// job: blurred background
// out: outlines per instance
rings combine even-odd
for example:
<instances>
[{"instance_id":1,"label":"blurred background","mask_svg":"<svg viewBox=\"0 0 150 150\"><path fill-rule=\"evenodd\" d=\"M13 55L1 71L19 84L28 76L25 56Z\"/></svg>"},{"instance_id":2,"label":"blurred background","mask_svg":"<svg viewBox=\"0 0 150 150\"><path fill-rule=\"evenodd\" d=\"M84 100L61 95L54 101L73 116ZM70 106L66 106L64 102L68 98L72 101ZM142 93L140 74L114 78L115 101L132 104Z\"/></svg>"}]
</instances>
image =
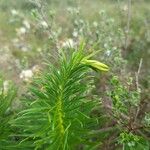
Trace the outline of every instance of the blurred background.
<instances>
[{"instance_id":1,"label":"blurred background","mask_svg":"<svg viewBox=\"0 0 150 150\"><path fill-rule=\"evenodd\" d=\"M98 56L97 54L97 59L101 60L111 67L111 72L120 76L128 74L134 76L138 69L140 61L142 59L142 65L140 75L140 83L143 89L144 99L148 98L150 83L150 61L149 63L150 55L150 0L144 0L88 0L47 0L43 1L35 0L0 0L0 73L4 76L5 80L13 80L18 85L22 85L32 77L36 71L42 68L42 63L50 52L56 61L56 54L60 48L77 47L81 40L86 42L87 54L94 50L102 50Z\"/></svg>"}]
</instances>

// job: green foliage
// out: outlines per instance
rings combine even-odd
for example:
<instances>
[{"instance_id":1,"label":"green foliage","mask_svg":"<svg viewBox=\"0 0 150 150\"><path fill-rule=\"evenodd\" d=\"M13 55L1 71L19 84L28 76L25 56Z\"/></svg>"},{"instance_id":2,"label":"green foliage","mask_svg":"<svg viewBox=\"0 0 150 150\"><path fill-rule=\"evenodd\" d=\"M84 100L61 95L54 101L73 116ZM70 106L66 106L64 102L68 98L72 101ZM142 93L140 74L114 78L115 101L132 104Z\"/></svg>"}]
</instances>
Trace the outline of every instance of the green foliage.
<instances>
[{"instance_id":1,"label":"green foliage","mask_svg":"<svg viewBox=\"0 0 150 150\"><path fill-rule=\"evenodd\" d=\"M120 136L120 141L118 141L122 144L128 144L129 147L134 147L136 143L140 142L139 141L139 137L135 135L131 134L133 133L129 133L123 132L125 133L121 133Z\"/></svg>"},{"instance_id":2,"label":"green foliage","mask_svg":"<svg viewBox=\"0 0 150 150\"><path fill-rule=\"evenodd\" d=\"M12 112L10 110L11 105L12 101L16 95L16 91L11 82L7 81L3 81L1 77L0 79L0 146L2 150L6 148L7 149L6 147L8 143L8 139L10 139L9 135L12 133L11 128L9 122L12 119L13 115L12 117Z\"/></svg>"},{"instance_id":3,"label":"green foliage","mask_svg":"<svg viewBox=\"0 0 150 150\"><path fill-rule=\"evenodd\" d=\"M49 63L49 68L48 72L42 75L42 77L36 78L32 85L30 89L30 94L25 100L28 105L25 109L19 113L16 119L12 123L14 127L20 130L20 137L18 133L18 138L22 138L18 146L18 147L30 149L67 150L75 149L79 146L83 145L83 147L87 148L91 148L99 143L99 141L92 139L94 135L89 134L92 128L94 129L97 124L97 119L91 116L91 111L100 104L94 99L88 99L87 95L91 84L90 79L87 73L89 72L89 64L82 63L85 58L82 52L82 45L79 51L74 50L74 51L69 58L64 55L60 57L59 67L51 66ZM105 67L107 66L103 64Z\"/></svg>"},{"instance_id":4,"label":"green foliage","mask_svg":"<svg viewBox=\"0 0 150 150\"><path fill-rule=\"evenodd\" d=\"M0 39L0 70L6 74L6 78L13 79L19 88L17 101L21 96L24 100L23 110L14 119L13 112L11 108L11 102L15 95L15 89L12 87L6 88L7 82L1 80L0 93L0 149L5 150L56 149L65 150L69 149L86 150L102 149L115 150L149 150L150 144L150 139L149 128L150 130L149 93L150 89L149 62L149 43L150 39L149 28L149 2L138 0L131 3L131 9L128 5L129 1L119 0L99 0L91 1L79 0L78 2L71 0L25 0L27 1L15 0L11 1L1 0L0 3ZM33 83L31 80L32 76L36 76L43 66L42 63L50 52L52 57L48 63L48 69L46 73L41 73L41 76L35 77ZM85 57L82 53L82 44L79 51L76 50L82 40L86 42L85 53L93 53ZM102 73L97 71L109 71L108 66L90 58L95 54L94 58L108 64L111 69L109 73ZM58 57L57 53L61 49L65 49L65 55L62 51ZM26 92L26 87L31 81L31 86ZM14 106L18 111L18 100ZM90 72L90 68L98 72L98 73ZM100 49L100 55L94 49ZM28 81L25 77L29 77Z\"/></svg>"},{"instance_id":5,"label":"green foliage","mask_svg":"<svg viewBox=\"0 0 150 150\"><path fill-rule=\"evenodd\" d=\"M113 103L113 107L115 110L115 111L127 113L128 112L128 108L132 106L138 106L140 102L140 91L134 90L132 90L133 83L132 82L132 78L130 78L126 85L123 85L119 80L117 76L113 76L112 80L111 78L111 83L113 90L112 90L110 95Z\"/></svg>"},{"instance_id":6,"label":"green foliage","mask_svg":"<svg viewBox=\"0 0 150 150\"><path fill-rule=\"evenodd\" d=\"M108 95L111 99L112 105L111 110L112 108L112 120L116 120L116 124L115 125L118 129L118 134L116 135L118 139L118 143L122 145L124 150L138 150L143 149L148 150L149 148L149 137L148 139L149 132L148 134L149 130L150 127L148 123L149 121L149 117L147 113L145 116L145 120L138 118L139 117L140 105L140 93L139 89L134 89L133 84L132 78L128 78L130 79L125 83L127 84L122 83L120 80L117 76L113 76L110 82L111 84L111 89Z\"/></svg>"},{"instance_id":7,"label":"green foliage","mask_svg":"<svg viewBox=\"0 0 150 150\"><path fill-rule=\"evenodd\" d=\"M123 149L126 150L139 150L143 149L145 150L149 150L149 146L150 146L148 141L144 140L142 137L135 135L130 132L131 133L123 132L120 134L119 141L119 143L123 145Z\"/></svg>"}]
</instances>

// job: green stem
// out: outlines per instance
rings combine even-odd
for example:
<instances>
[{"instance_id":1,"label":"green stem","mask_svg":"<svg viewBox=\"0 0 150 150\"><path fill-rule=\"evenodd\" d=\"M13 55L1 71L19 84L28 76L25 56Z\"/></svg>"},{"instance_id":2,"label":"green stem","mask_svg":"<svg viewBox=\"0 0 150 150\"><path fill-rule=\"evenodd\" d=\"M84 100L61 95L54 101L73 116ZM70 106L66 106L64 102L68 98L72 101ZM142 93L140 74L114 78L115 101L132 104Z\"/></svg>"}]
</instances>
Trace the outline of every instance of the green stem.
<instances>
[{"instance_id":1,"label":"green stem","mask_svg":"<svg viewBox=\"0 0 150 150\"><path fill-rule=\"evenodd\" d=\"M61 98L59 98L57 104L57 108L56 106L57 111L56 109L58 116L58 122L61 135L64 135L64 131L63 120L62 105L62 101Z\"/></svg>"}]
</instances>

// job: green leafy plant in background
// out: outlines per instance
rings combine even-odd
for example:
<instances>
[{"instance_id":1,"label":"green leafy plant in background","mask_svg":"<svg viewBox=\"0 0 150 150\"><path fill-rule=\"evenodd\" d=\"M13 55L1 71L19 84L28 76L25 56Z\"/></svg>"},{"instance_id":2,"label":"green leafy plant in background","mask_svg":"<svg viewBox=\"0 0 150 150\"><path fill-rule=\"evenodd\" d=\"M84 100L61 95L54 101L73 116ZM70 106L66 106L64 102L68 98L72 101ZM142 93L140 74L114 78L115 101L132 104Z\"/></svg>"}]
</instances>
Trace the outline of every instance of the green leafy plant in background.
<instances>
[{"instance_id":1,"label":"green leafy plant in background","mask_svg":"<svg viewBox=\"0 0 150 150\"><path fill-rule=\"evenodd\" d=\"M100 71L107 71L109 67L104 64L94 60L91 60L89 56L85 57L83 54L83 45L81 45L79 50L74 50L71 55L72 56L67 57L64 53L61 53L60 60L58 68L52 65L48 64L49 68L48 72L44 74L39 78L36 78L31 87L29 91L30 95L25 99L26 108L18 114L17 118L13 122L12 120L13 127L18 128L19 132L17 137L21 139L19 143L16 148L27 149L67 150L76 149L82 147L90 150L100 144L100 141L90 131L97 127L98 122L97 118L91 115L91 113L94 109L96 107L100 105L98 101L94 98L90 99L88 97L88 92L91 85L91 78L88 74L90 67Z\"/></svg>"},{"instance_id":2,"label":"green leafy plant in background","mask_svg":"<svg viewBox=\"0 0 150 150\"><path fill-rule=\"evenodd\" d=\"M16 90L12 84L11 82L7 81L3 81L2 77L1 79L0 77L0 149L6 149L9 139L12 139L8 136L10 136L12 132L9 122L11 120L12 120L13 115L12 114L11 109L10 109L12 101L16 95Z\"/></svg>"},{"instance_id":3,"label":"green leafy plant in background","mask_svg":"<svg viewBox=\"0 0 150 150\"><path fill-rule=\"evenodd\" d=\"M111 88L108 94L112 103L111 106L108 106L109 109L111 109L111 117L114 122L114 126L116 126L117 130L115 130L115 136L113 133L114 143L115 141L118 143L115 149L120 150L120 146L124 150L139 150L143 149L145 150L149 150L150 143L149 134L149 129L150 127L148 123L147 124L145 123L149 120L147 116L143 117L140 116L140 89L136 89L133 87L133 83L132 78L128 79L128 81L126 81L126 84L122 83L118 76L113 76L110 82L111 84L110 86ZM142 119L145 118L145 120Z\"/></svg>"}]
</instances>

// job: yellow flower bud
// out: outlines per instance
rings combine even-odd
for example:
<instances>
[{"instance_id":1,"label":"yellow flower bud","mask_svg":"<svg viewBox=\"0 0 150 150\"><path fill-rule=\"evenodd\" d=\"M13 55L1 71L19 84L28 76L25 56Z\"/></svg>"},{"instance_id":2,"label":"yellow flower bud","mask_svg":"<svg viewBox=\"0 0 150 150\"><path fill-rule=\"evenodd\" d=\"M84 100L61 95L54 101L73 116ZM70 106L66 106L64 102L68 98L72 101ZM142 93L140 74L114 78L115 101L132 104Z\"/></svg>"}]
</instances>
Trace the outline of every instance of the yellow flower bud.
<instances>
[{"instance_id":1,"label":"yellow flower bud","mask_svg":"<svg viewBox=\"0 0 150 150\"><path fill-rule=\"evenodd\" d=\"M94 60L83 59L81 62L83 64L87 65L92 68L100 71L108 71L109 69L110 68L106 65L98 61Z\"/></svg>"}]
</instances>

